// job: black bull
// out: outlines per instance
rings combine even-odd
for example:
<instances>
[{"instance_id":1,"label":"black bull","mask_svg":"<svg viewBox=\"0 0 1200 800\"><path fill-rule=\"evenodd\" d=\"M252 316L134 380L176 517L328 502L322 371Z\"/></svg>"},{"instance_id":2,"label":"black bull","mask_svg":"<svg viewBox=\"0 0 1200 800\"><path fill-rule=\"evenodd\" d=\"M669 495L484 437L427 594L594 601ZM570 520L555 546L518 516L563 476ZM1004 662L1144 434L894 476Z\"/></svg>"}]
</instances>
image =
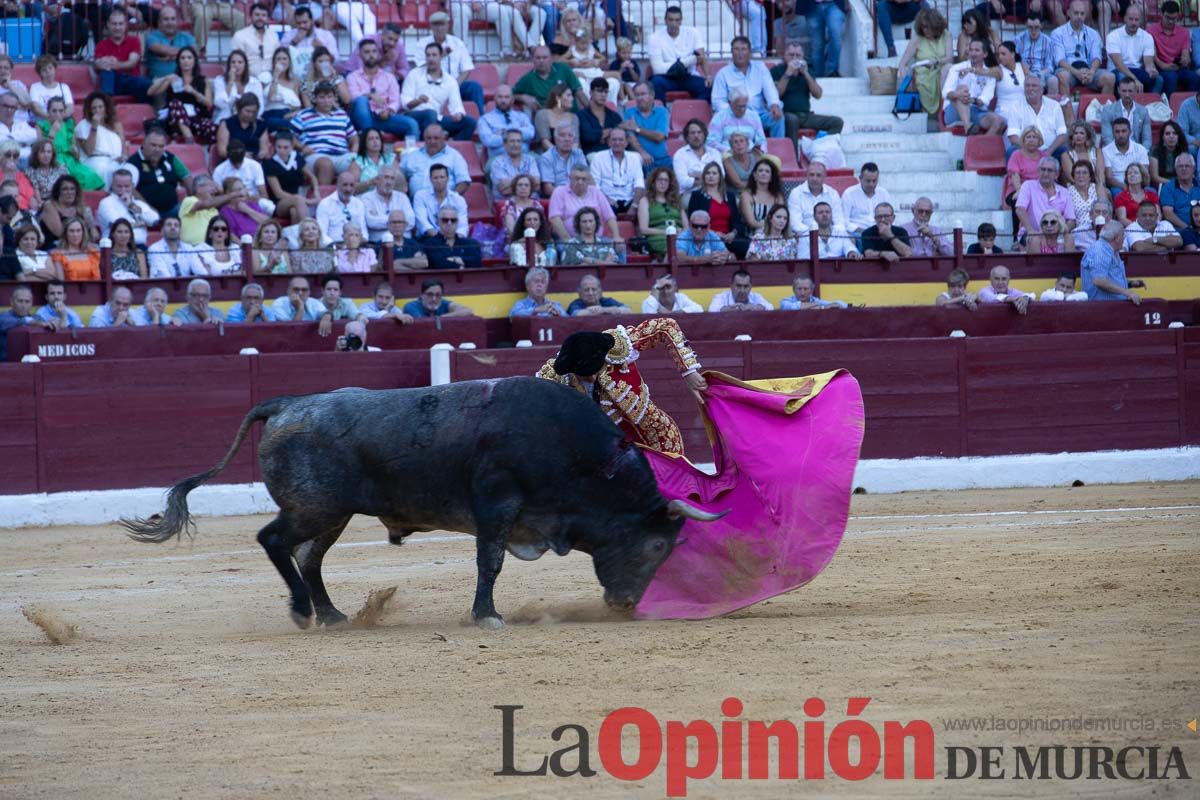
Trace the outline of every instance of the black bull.
<instances>
[{"instance_id":1,"label":"black bull","mask_svg":"<svg viewBox=\"0 0 1200 800\"><path fill-rule=\"evenodd\" d=\"M376 391L352 389L298 397L279 397L258 405L247 414L226 456L210 470L182 480L171 489L162 518L124 520L130 535L139 541L163 542L193 528L185 499L190 491L212 478L229 463L255 421L265 420L258 456L266 487L281 510L257 537L290 589L292 617L300 627L309 627L314 607L318 624L340 623L347 618L332 605L321 576L322 559L356 513L380 518L394 542L415 531L447 529L476 535L477 587L471 615L486 628L503 626L493 602L493 589L506 549L521 559L535 559L548 549L563 555L574 549L590 554L608 604L625 610L636 604L660 564L669 556L685 517L702 520L718 518L678 501L664 500L647 461L589 398L550 381L521 377L423 388Z\"/></svg>"}]
</instances>

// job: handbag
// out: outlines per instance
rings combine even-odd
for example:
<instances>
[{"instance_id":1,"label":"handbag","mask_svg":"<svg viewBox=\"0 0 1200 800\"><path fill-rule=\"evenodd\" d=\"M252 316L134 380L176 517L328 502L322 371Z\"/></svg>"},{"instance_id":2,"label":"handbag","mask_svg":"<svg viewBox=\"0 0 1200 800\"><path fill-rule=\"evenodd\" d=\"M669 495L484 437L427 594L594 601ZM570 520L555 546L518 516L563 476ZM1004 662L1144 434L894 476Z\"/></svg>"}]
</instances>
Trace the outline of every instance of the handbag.
<instances>
[{"instance_id":1,"label":"handbag","mask_svg":"<svg viewBox=\"0 0 1200 800\"><path fill-rule=\"evenodd\" d=\"M920 97L913 84L913 75L910 73L898 84L894 106L892 112L895 117L902 119L907 119L913 114L923 110Z\"/></svg>"}]
</instances>

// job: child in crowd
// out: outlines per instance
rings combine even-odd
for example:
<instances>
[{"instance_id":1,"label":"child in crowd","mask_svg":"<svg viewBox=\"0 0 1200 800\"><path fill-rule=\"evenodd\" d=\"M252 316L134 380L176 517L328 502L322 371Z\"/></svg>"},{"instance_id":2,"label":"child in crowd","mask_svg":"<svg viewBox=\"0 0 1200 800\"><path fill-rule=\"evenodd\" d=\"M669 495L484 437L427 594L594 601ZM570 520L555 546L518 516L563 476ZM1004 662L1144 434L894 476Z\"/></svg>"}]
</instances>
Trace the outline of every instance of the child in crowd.
<instances>
[{"instance_id":1,"label":"child in crowd","mask_svg":"<svg viewBox=\"0 0 1200 800\"><path fill-rule=\"evenodd\" d=\"M970 255L990 255L1003 254L1003 250L996 244L997 231L993 224L984 222L978 226L977 233L977 241L968 246L966 253Z\"/></svg>"},{"instance_id":2,"label":"child in crowd","mask_svg":"<svg viewBox=\"0 0 1200 800\"><path fill-rule=\"evenodd\" d=\"M947 282L948 290L938 295L935 302L936 306L959 305L963 306L969 310L974 311L977 305L975 295L966 291L969 280L969 274L964 269L955 269L948 274Z\"/></svg>"}]
</instances>

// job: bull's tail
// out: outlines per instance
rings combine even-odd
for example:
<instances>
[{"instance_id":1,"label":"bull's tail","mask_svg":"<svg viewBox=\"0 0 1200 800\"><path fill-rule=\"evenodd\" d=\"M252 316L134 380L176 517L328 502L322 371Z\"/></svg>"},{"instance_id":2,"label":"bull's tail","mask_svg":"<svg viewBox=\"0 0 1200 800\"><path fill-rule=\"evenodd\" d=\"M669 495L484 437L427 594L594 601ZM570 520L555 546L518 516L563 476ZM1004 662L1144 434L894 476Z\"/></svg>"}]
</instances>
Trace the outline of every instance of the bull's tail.
<instances>
[{"instance_id":1,"label":"bull's tail","mask_svg":"<svg viewBox=\"0 0 1200 800\"><path fill-rule=\"evenodd\" d=\"M131 538L141 542L162 543L186 531L191 537L195 527L188 510L187 495L194 489L208 481L224 469L236 454L252 425L259 420L266 420L276 413L289 398L279 397L260 404L251 410L245 417L228 451L218 463L205 472L185 478L172 487L169 493L164 513L147 518L122 519L121 523Z\"/></svg>"}]
</instances>

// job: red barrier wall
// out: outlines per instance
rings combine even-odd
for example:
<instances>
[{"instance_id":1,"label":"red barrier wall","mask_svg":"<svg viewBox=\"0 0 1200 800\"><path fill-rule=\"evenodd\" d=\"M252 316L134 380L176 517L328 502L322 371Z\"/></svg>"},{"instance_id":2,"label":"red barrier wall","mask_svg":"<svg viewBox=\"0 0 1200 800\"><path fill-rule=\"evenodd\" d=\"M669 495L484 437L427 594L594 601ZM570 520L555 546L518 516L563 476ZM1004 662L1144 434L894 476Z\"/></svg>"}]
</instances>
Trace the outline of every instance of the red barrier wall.
<instances>
[{"instance_id":1,"label":"red barrier wall","mask_svg":"<svg viewBox=\"0 0 1200 800\"><path fill-rule=\"evenodd\" d=\"M749 334L756 340L791 340L922 338L942 338L957 329L972 337L1023 334L1159 329L1167 327L1178 313L1165 300L1147 300L1138 307L1130 303L1032 303L1026 316L1018 314L1012 306L980 306L973 312L959 306L930 307L826 309L800 312L715 313L680 315L676 317L691 341L731 339L740 334ZM518 317L511 322L513 340L528 339L536 345L558 343L577 330L603 330L619 324L634 325L652 317L643 314L561 317Z\"/></svg>"},{"instance_id":2,"label":"red barrier wall","mask_svg":"<svg viewBox=\"0 0 1200 800\"><path fill-rule=\"evenodd\" d=\"M429 385L429 354L423 350L398 352L281 354L254 356L208 356L92 362L0 365L0 390L6 412L0 419L0 494L170 485L181 478L208 469L224 455L245 413L256 403L283 394L303 394L351 386L378 389ZM220 478L223 483L247 482L259 479L255 455L258 426Z\"/></svg>"},{"instance_id":3,"label":"red barrier wall","mask_svg":"<svg viewBox=\"0 0 1200 800\"><path fill-rule=\"evenodd\" d=\"M1200 332L1190 329L968 338L815 341L692 342L705 366L747 379L799 376L841 367L853 373L862 387L867 418L864 458L943 457L1158 447L1200 443ZM655 401L680 423L688 455L705 461L709 453L697 410L667 358L650 350L638 363L653 388ZM458 379L530 374L556 352L554 347L452 353L452 377Z\"/></svg>"},{"instance_id":4,"label":"red barrier wall","mask_svg":"<svg viewBox=\"0 0 1200 800\"><path fill-rule=\"evenodd\" d=\"M236 355L244 347L254 347L262 353L330 352L334 349L337 336L344 332L345 322L335 323L330 336L319 336L316 322L283 322L259 325L201 325L125 328L79 328L72 331L51 332L40 328L15 327L8 332L8 361L18 361L29 352L45 359L65 361L218 355ZM476 317L455 317L438 320L418 320L409 325L383 321L369 325L368 345L386 350L424 350L435 344L473 342L482 347L487 341L487 321Z\"/></svg>"},{"instance_id":5,"label":"red barrier wall","mask_svg":"<svg viewBox=\"0 0 1200 800\"><path fill-rule=\"evenodd\" d=\"M805 375L842 367L853 373L863 387L867 418L863 457L957 456L1161 447L1200 443L1200 331L1193 329L958 338L786 341L693 341L706 367L746 379ZM210 467L223 455L247 409L276 395L325 391L344 386L387 388L429 385L429 354L424 350L371 353L301 353L0 365L0 397L4 397L4 414L0 415L0 493L15 493L166 485ZM698 410L665 353L647 350L638 363L659 404L680 423L689 456L701 462L710 456ZM453 351L450 366L454 380L533 374L557 348L535 348ZM258 478L252 447L257 441L257 431L220 480L234 483Z\"/></svg>"}]
</instances>

